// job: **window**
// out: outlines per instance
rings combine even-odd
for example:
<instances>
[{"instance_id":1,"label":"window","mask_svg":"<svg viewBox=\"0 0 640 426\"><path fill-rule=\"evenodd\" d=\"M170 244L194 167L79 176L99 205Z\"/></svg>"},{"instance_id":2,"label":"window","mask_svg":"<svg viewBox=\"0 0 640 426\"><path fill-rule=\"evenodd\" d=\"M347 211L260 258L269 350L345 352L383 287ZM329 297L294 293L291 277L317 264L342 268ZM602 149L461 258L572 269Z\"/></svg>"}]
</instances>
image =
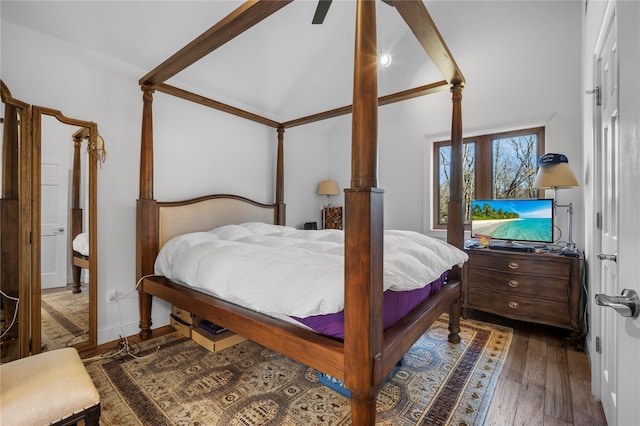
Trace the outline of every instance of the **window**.
<instances>
[{"instance_id":1,"label":"window","mask_svg":"<svg viewBox=\"0 0 640 426\"><path fill-rule=\"evenodd\" d=\"M537 160L544 151L544 128L541 127L467 138L463 139L463 199L465 224L469 224L471 219L471 199L505 199L514 198L519 199L538 198L538 191L532 187L535 176ZM434 142L434 204L435 208L434 221L434 228L445 228L447 223L447 206L449 198L449 181L451 150L450 141Z\"/></svg>"}]
</instances>

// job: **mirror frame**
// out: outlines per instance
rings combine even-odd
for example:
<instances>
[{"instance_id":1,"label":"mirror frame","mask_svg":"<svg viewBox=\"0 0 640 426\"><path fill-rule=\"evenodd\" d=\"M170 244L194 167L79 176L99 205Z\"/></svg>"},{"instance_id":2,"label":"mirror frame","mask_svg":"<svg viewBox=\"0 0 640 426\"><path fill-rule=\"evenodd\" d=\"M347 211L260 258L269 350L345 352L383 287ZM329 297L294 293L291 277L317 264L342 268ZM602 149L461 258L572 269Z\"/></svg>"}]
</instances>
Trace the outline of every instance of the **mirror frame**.
<instances>
[{"instance_id":1,"label":"mirror frame","mask_svg":"<svg viewBox=\"0 0 640 426\"><path fill-rule=\"evenodd\" d=\"M31 267L32 282L31 319L32 353L39 353L41 349L41 248L41 159L42 137L42 115L53 116L61 123L81 128L86 128L89 134L88 145L88 190L90 194L88 198L89 266L89 340L73 346L79 351L91 349L97 346L97 293L98 289L97 210L97 168L98 158L95 150L90 148L95 142L98 135L97 123L67 117L58 110L36 106L32 106L32 155L31 170L40 172L33 174L31 190L32 196L32 214L31 228L35 237L32 242L31 251L32 262Z\"/></svg>"},{"instance_id":2,"label":"mirror frame","mask_svg":"<svg viewBox=\"0 0 640 426\"><path fill-rule=\"evenodd\" d=\"M4 185L1 196L3 203L8 200L7 204L14 203L12 207L7 208L12 211L9 215L18 215L5 218L5 210L2 218L4 226L19 224L10 237L14 238L17 248L8 248L15 254L5 253L6 247L2 247L2 262L9 261L11 270L10 274L17 273L18 277L2 277L8 279L16 280L18 284L18 297L21 303L17 306L18 312L18 344L17 353L10 354L22 358L28 356L31 349L30 345L31 313L29 308L31 304L31 271L32 267L31 250L31 168L31 105L14 98L4 82L0 79L0 89L1 99L5 106L5 117L7 113L7 108L12 109L20 113L19 122L11 122L3 116L5 120L3 129L6 133L10 130L5 126L12 126L11 133L16 133L17 141L19 152L18 164L10 167L19 167L12 179L17 179L17 194L10 194L5 200ZM5 162L5 134L3 134L2 157L1 161ZM3 166L3 173L7 172ZM6 224L5 220L12 223Z\"/></svg>"}]
</instances>

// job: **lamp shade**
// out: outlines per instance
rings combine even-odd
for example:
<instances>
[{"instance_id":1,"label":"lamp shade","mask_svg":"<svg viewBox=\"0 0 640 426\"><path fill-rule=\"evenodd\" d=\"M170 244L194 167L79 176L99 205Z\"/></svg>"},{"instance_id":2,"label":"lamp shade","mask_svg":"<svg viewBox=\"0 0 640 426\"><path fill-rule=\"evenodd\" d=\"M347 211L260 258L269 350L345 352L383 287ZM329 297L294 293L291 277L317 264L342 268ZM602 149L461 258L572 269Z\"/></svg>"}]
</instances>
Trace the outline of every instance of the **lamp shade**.
<instances>
[{"instance_id":1,"label":"lamp shade","mask_svg":"<svg viewBox=\"0 0 640 426\"><path fill-rule=\"evenodd\" d=\"M549 153L542 156L538 161L539 168L532 187L539 189L554 188L574 188L579 186L578 182L568 163L566 155Z\"/></svg>"},{"instance_id":2,"label":"lamp shade","mask_svg":"<svg viewBox=\"0 0 640 426\"><path fill-rule=\"evenodd\" d=\"M337 195L339 194L337 182L333 180L322 180L319 185L318 187L317 194L320 195Z\"/></svg>"}]
</instances>

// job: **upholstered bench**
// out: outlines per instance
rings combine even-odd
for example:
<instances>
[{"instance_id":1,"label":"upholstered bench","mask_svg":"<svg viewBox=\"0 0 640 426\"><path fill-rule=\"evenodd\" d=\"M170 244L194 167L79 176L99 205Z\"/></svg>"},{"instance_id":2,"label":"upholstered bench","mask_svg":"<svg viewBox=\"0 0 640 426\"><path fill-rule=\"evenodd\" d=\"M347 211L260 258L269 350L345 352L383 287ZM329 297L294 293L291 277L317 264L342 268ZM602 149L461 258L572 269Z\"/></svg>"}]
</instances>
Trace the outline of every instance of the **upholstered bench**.
<instances>
[{"instance_id":1,"label":"upholstered bench","mask_svg":"<svg viewBox=\"0 0 640 426\"><path fill-rule=\"evenodd\" d=\"M100 416L100 397L76 349L72 348L65 348L39 354L0 365L0 424L13 426L22 425L70 425L84 419L85 425L98 425Z\"/></svg>"}]
</instances>

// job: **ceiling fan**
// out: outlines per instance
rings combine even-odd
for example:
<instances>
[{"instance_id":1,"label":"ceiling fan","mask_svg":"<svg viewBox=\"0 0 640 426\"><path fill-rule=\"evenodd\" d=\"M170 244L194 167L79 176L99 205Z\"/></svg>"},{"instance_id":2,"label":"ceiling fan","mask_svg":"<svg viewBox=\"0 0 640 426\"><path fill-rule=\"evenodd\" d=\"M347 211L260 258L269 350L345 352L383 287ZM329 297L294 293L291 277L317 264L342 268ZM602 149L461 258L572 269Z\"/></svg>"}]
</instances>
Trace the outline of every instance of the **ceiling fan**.
<instances>
[{"instance_id":1,"label":"ceiling fan","mask_svg":"<svg viewBox=\"0 0 640 426\"><path fill-rule=\"evenodd\" d=\"M326 16L330 6L333 0L318 0L318 2L314 16L312 20L312 24L322 24ZM381 0L385 3L392 5L391 0Z\"/></svg>"},{"instance_id":2,"label":"ceiling fan","mask_svg":"<svg viewBox=\"0 0 640 426\"><path fill-rule=\"evenodd\" d=\"M311 24L321 24L323 23L330 6L333 0L318 0L318 4Z\"/></svg>"}]
</instances>

